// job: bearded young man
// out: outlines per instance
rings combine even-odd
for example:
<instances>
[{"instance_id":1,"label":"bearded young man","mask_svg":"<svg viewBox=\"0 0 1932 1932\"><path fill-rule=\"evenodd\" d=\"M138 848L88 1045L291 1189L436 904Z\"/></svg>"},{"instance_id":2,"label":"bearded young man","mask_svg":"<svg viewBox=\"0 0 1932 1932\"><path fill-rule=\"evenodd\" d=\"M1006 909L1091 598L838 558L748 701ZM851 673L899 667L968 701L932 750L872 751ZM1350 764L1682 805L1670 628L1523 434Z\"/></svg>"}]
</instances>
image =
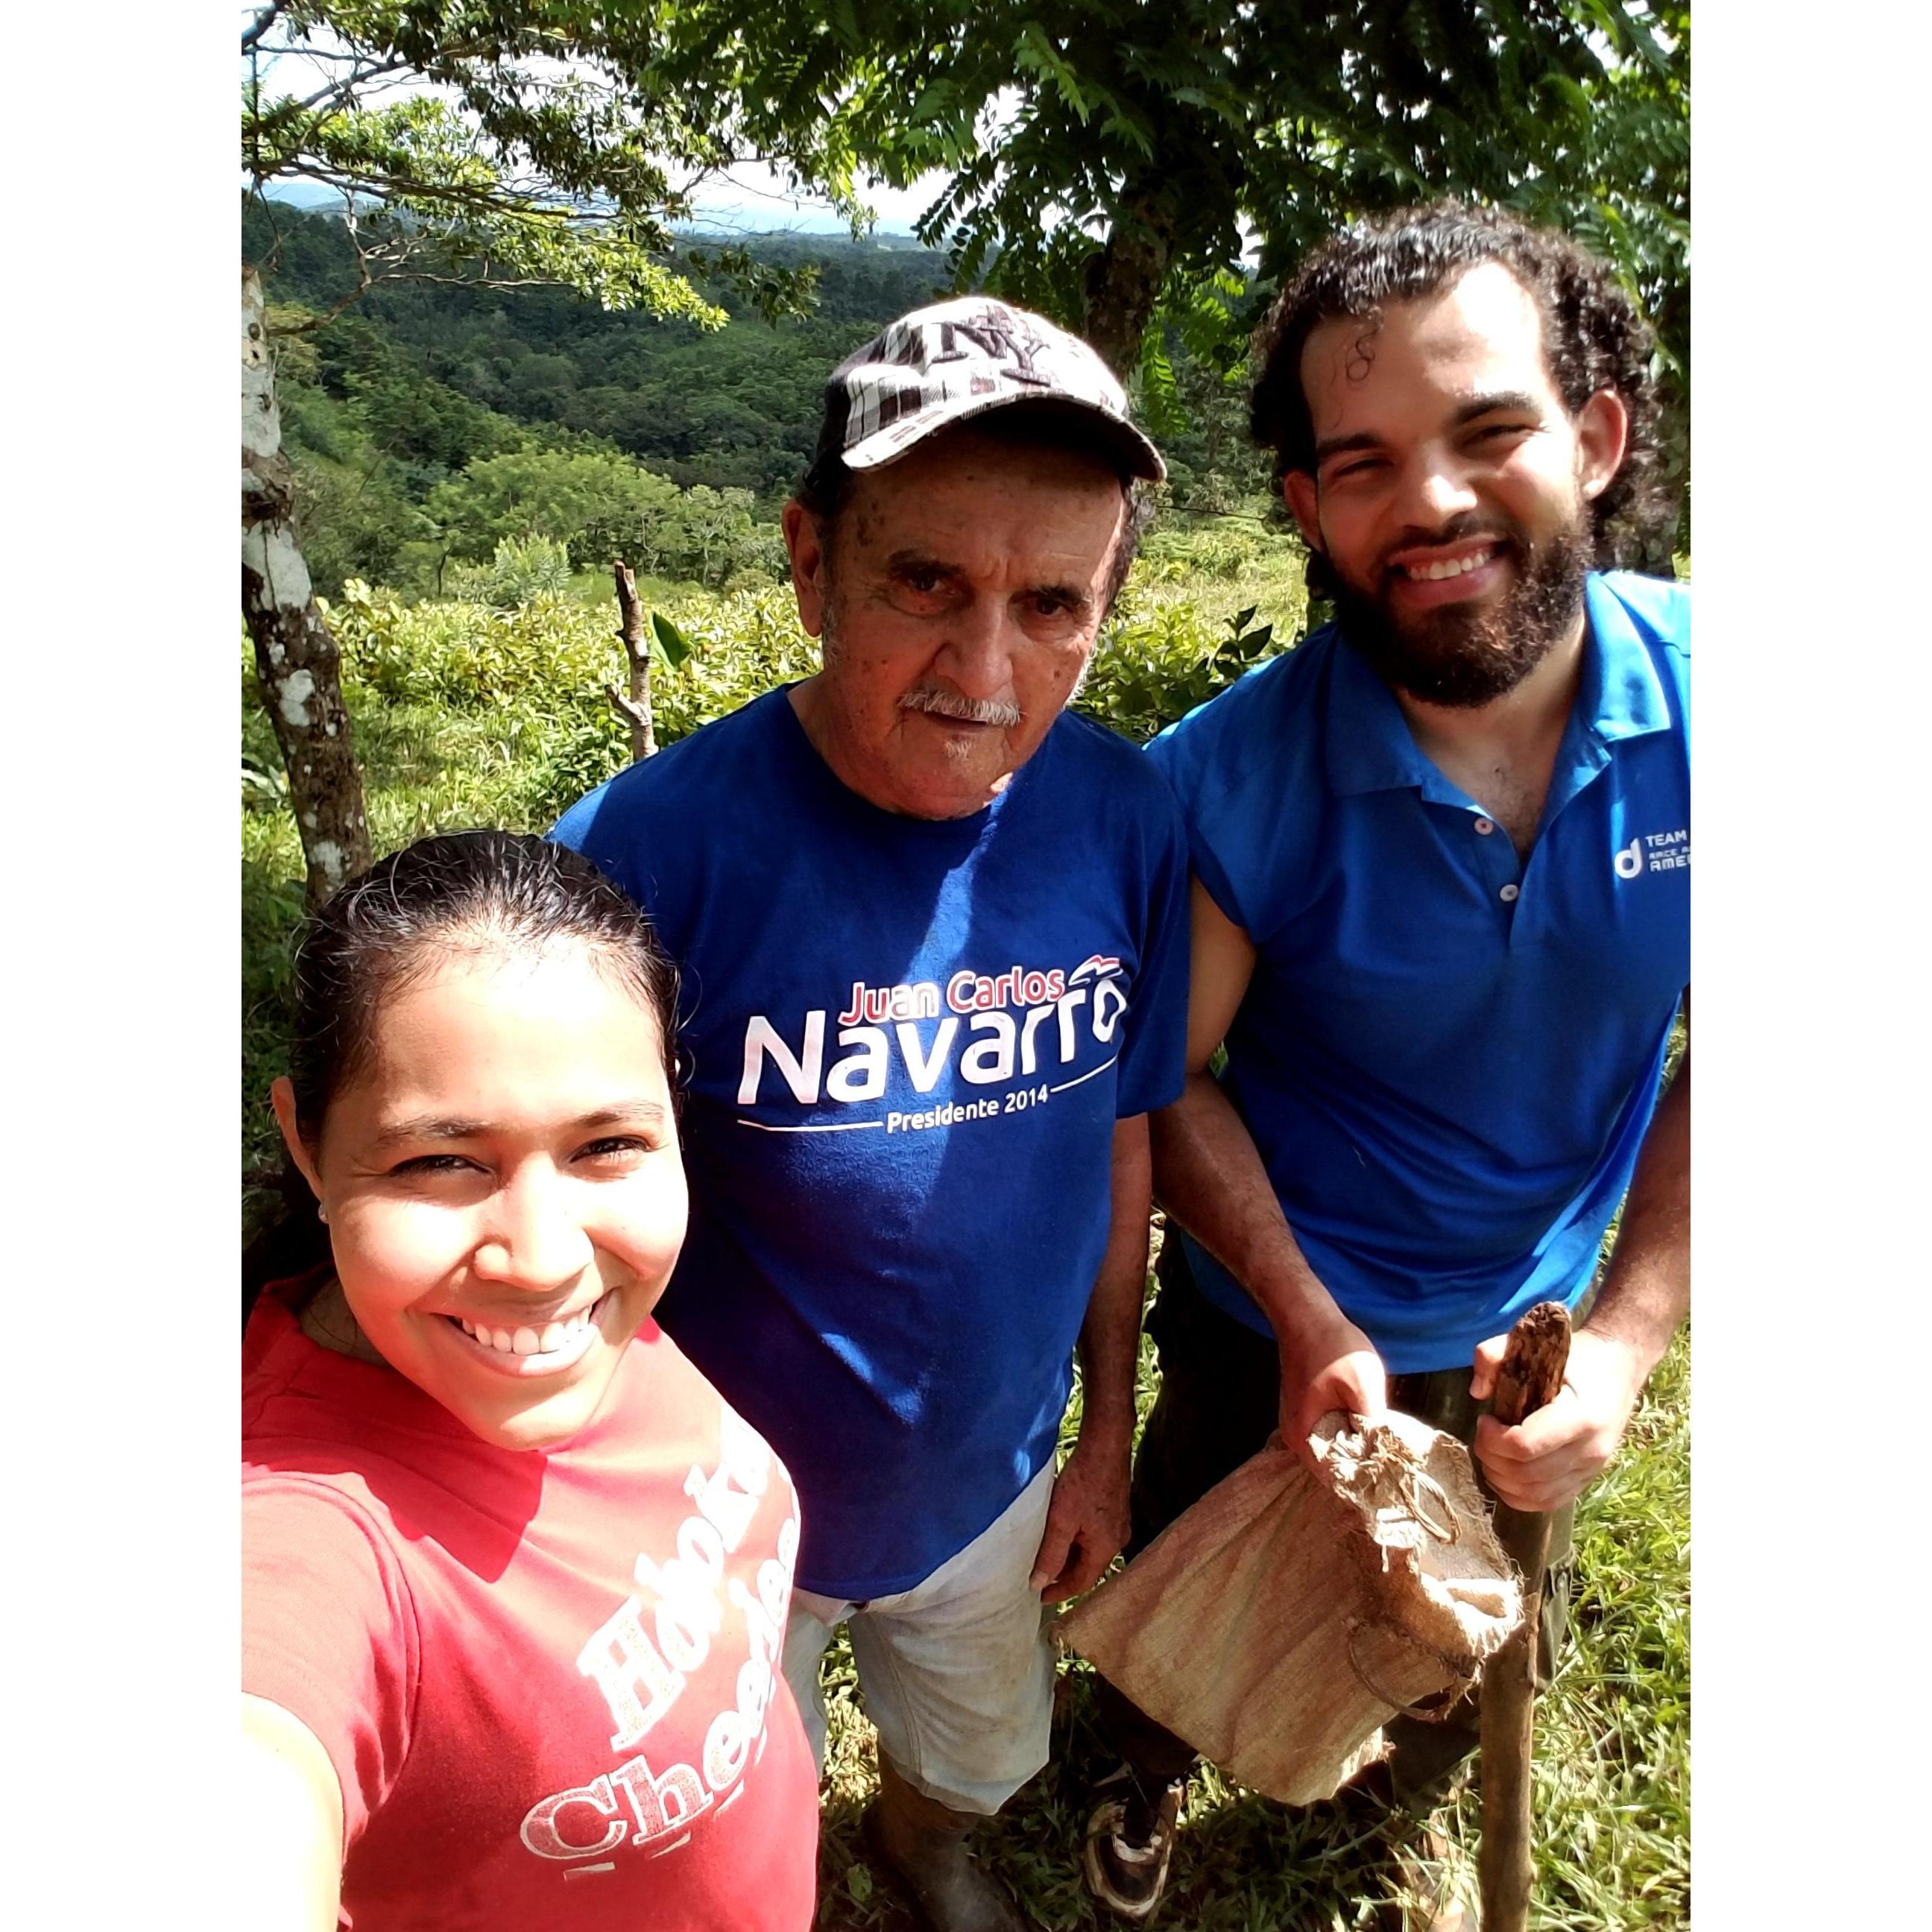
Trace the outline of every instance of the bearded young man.
<instances>
[{"instance_id":1,"label":"bearded young man","mask_svg":"<svg viewBox=\"0 0 1932 1932\"><path fill-rule=\"evenodd\" d=\"M1035 315L972 296L914 312L860 349L831 376L817 458L783 518L802 623L822 641L822 668L634 765L569 811L556 829L644 904L681 970L691 1234L659 1312L667 1330L779 1453L800 1492L802 1527L783 1667L819 1751L826 1738L819 1661L836 1624L848 1622L862 1696L879 1733L880 1796L867 1822L874 1862L899 1874L938 1932L1018 1932L1012 1904L967 1854L967 1834L1046 1761L1054 1685L1048 1607L1094 1582L1124 1540L1136 1356L1150 1207L1146 1115L1182 1090L1187 920L1185 839L1168 789L1137 750L1067 710L1132 554L1142 480L1165 472L1093 350ZM1084 1376L1079 1442L1056 1474L1054 1452L1077 1336Z\"/></svg>"},{"instance_id":2,"label":"bearded young man","mask_svg":"<svg viewBox=\"0 0 1932 1932\"><path fill-rule=\"evenodd\" d=\"M1252 417L1338 620L1166 732L1150 749L1183 803L1195 873L1187 1088L1152 1124L1156 1192L1171 1222L1154 1316L1163 1380L1135 1471L1132 1553L1279 1430L1298 1448L1324 1412L1402 1408L1471 1442L1486 1480L1514 1508L1557 1514L1541 1672L1545 1682L1565 1616L1571 1504L1614 1453L1640 1393L1688 1308L1689 1063L1658 1097L1674 1018L1688 1000L1688 590L1616 568L1670 518L1658 487L1651 335L1624 290L1564 236L1444 202L1352 228L1316 251L1286 287L1260 335ZM1084 1860L1090 1888L1121 1918L1144 1920L1160 1896L1191 1751L1105 1685L1102 1724L1124 1757L1090 1819ZM1514 1430L1479 1414L1513 1322L1546 1298L1582 1310L1606 1229L1628 1189L1620 1233L1554 1403ZM1394 1720L1378 1796L1420 1809L1477 1742L1472 1706L1442 1725ZM1445 1894L1410 1923L1468 1923Z\"/></svg>"}]
</instances>

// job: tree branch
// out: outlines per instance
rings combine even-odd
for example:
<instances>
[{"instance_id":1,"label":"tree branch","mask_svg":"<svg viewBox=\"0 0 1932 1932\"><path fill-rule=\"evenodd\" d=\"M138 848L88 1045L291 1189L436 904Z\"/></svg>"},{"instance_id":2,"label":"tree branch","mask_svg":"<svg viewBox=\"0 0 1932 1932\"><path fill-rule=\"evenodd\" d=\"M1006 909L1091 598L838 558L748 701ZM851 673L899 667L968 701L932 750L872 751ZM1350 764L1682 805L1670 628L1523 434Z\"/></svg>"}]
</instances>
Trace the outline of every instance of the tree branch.
<instances>
[{"instance_id":1,"label":"tree branch","mask_svg":"<svg viewBox=\"0 0 1932 1932\"><path fill-rule=\"evenodd\" d=\"M628 670L629 695L622 695L613 684L604 686L609 700L631 724L633 762L652 757L656 752L650 675L650 642L644 608L637 595L633 572L621 558L613 562L614 586L620 610L620 638L626 652Z\"/></svg>"},{"instance_id":2,"label":"tree branch","mask_svg":"<svg viewBox=\"0 0 1932 1932\"><path fill-rule=\"evenodd\" d=\"M303 114L321 105L322 111L315 116L305 131L302 146L316 128L347 106L352 106L354 89L384 75L406 70L411 64L399 57L385 62L356 68L347 75L334 80L308 98L292 103L295 111ZM280 108L284 103L279 101L275 105Z\"/></svg>"},{"instance_id":3,"label":"tree branch","mask_svg":"<svg viewBox=\"0 0 1932 1932\"><path fill-rule=\"evenodd\" d=\"M260 204L272 237L271 245L265 258L254 266L265 280L272 274L280 260L284 238L283 231L275 220L272 200L262 191L259 178L250 190L253 198Z\"/></svg>"},{"instance_id":4,"label":"tree branch","mask_svg":"<svg viewBox=\"0 0 1932 1932\"><path fill-rule=\"evenodd\" d=\"M483 215L500 212L524 214L552 220L572 218L576 212L568 204L550 207L532 206L520 210L505 210L505 192L514 196L516 190L426 182L406 176L393 170L363 171L320 161L305 162L291 157L274 172L278 175L310 179L348 195L359 191L380 202L394 197L447 204L459 210Z\"/></svg>"},{"instance_id":5,"label":"tree branch","mask_svg":"<svg viewBox=\"0 0 1932 1932\"><path fill-rule=\"evenodd\" d=\"M316 331L362 297L373 284L374 278L369 267L369 255L362 245L356 227L352 196L345 195L350 206L344 223L357 259L359 280L356 288L322 313L315 315L301 323L278 328L272 332L290 337Z\"/></svg>"},{"instance_id":6,"label":"tree branch","mask_svg":"<svg viewBox=\"0 0 1932 1932\"><path fill-rule=\"evenodd\" d=\"M320 64L362 62L370 57L366 50L352 47L334 49L324 48L292 40L281 45L261 50L272 59L298 53L302 58Z\"/></svg>"},{"instance_id":7,"label":"tree branch","mask_svg":"<svg viewBox=\"0 0 1932 1932\"><path fill-rule=\"evenodd\" d=\"M607 698L614 707L629 722L635 734L648 734L652 730L652 719L649 712L618 691L615 685L607 682L604 688Z\"/></svg>"},{"instance_id":8,"label":"tree branch","mask_svg":"<svg viewBox=\"0 0 1932 1932\"><path fill-rule=\"evenodd\" d=\"M282 12L285 0L272 0L272 3L267 7L242 33L240 51L244 54L254 48Z\"/></svg>"}]
</instances>

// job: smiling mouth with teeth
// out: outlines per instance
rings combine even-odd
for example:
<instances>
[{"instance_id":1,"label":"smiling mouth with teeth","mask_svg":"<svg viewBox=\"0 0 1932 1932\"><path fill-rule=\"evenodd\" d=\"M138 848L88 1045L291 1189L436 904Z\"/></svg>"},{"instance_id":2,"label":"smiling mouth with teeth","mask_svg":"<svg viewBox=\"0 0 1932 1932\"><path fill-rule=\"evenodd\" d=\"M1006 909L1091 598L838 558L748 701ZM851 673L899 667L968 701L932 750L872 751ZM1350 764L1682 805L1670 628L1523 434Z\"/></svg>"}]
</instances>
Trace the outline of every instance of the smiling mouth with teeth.
<instances>
[{"instance_id":1,"label":"smiling mouth with teeth","mask_svg":"<svg viewBox=\"0 0 1932 1932\"><path fill-rule=\"evenodd\" d=\"M596 1303L566 1319L550 1322L538 1330L524 1325L511 1328L494 1328L458 1316L445 1316L478 1343L501 1353L524 1356L555 1353L575 1342L590 1324L608 1297L610 1291Z\"/></svg>"},{"instance_id":2,"label":"smiling mouth with teeth","mask_svg":"<svg viewBox=\"0 0 1932 1932\"><path fill-rule=\"evenodd\" d=\"M1398 566L1402 575L1414 581L1439 581L1469 572L1490 562L1498 553L1492 548L1476 551L1460 559L1440 560L1422 566Z\"/></svg>"}]
</instances>

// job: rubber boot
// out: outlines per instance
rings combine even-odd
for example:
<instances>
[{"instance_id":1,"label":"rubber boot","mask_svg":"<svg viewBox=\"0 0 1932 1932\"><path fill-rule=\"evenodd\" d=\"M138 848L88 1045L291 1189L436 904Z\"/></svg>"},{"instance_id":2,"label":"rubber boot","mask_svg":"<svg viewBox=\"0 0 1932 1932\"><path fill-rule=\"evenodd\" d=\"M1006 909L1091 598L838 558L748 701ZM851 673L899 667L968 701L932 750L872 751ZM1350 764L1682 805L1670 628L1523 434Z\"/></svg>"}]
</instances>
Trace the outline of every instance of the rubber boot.
<instances>
[{"instance_id":1,"label":"rubber boot","mask_svg":"<svg viewBox=\"0 0 1932 1932\"><path fill-rule=\"evenodd\" d=\"M956 1811L918 1791L902 1778L882 1753L879 1760L880 1795L864 1816L864 1832L869 1848L908 1889L931 1932L1026 1932L1026 1923L1017 1913L1004 1888L976 1865L968 1847L968 1837L979 1820L976 1814Z\"/></svg>"},{"instance_id":2,"label":"rubber boot","mask_svg":"<svg viewBox=\"0 0 1932 1932\"><path fill-rule=\"evenodd\" d=\"M1389 1847L1391 1883L1376 1918L1382 1932L1480 1932L1480 1912L1472 1898L1464 1897L1474 1876L1449 1842L1444 1813L1430 1810L1429 1799L1411 1799L1402 1794L1397 1760L1392 1756L1370 1766L1338 1795L1354 1822L1371 1817L1381 1820Z\"/></svg>"}]
</instances>

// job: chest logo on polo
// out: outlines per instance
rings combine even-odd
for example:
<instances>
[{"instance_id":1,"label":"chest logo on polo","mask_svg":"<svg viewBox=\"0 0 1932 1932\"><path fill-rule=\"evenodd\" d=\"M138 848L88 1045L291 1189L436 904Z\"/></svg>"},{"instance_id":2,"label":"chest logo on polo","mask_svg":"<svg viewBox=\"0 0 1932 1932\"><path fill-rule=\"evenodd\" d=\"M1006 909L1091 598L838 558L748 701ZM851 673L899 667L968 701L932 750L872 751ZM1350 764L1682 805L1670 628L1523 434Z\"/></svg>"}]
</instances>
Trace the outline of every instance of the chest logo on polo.
<instances>
[{"instance_id":1,"label":"chest logo on polo","mask_svg":"<svg viewBox=\"0 0 1932 1932\"><path fill-rule=\"evenodd\" d=\"M883 1099L890 1090L910 1100L934 1094L942 1083L1012 1090L950 1100L926 1108L902 1108L860 1121L817 1123L771 1131L808 1132L872 1126L896 1132L952 1125L1040 1104L1114 1064L1118 1024L1129 1004L1120 959L1096 952L1070 970L1012 965L989 974L963 967L945 979L874 985L855 980L840 1002L806 1011L795 1036L764 1013L747 1018L736 1101L742 1108L789 1098L800 1106L858 1105ZM827 1034L832 1027L838 1054L829 1056Z\"/></svg>"},{"instance_id":2,"label":"chest logo on polo","mask_svg":"<svg viewBox=\"0 0 1932 1932\"><path fill-rule=\"evenodd\" d=\"M1615 874L1621 880L1634 880L1646 872L1688 868L1690 862L1690 846L1688 826L1670 831L1640 836L1617 850L1613 860Z\"/></svg>"}]
</instances>

